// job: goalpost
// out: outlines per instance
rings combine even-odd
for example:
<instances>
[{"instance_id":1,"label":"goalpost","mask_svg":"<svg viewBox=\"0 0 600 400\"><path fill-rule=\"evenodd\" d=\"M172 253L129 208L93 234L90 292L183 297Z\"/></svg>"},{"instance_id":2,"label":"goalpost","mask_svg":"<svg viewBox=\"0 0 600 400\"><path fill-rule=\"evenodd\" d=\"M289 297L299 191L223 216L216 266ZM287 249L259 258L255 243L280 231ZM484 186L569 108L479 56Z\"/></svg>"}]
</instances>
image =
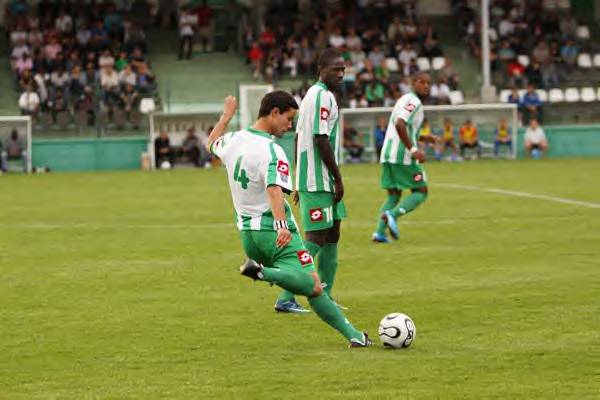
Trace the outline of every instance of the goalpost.
<instances>
[{"instance_id":1,"label":"goalpost","mask_svg":"<svg viewBox=\"0 0 600 400\"><path fill-rule=\"evenodd\" d=\"M32 170L32 122L30 116L2 116L0 119L0 141L2 152L6 152L6 144L15 129L19 138L23 144L26 150L25 165L25 169L29 174Z\"/></svg>"},{"instance_id":2,"label":"goalpost","mask_svg":"<svg viewBox=\"0 0 600 400\"><path fill-rule=\"evenodd\" d=\"M455 133L455 141L458 146L458 130L468 118L476 126L479 134L479 140L482 147L483 157L492 157L496 129L501 119L505 119L510 131L512 146L511 151L501 149L500 156L509 159L515 159L517 152L517 137L518 123L517 106L513 104L464 104L461 105L424 106L425 117L428 121L434 134L438 135L443 126L444 119L449 118L452 123ZM387 126L393 107L376 107L373 108L341 109L341 119L342 133L344 128L350 125L365 137L365 150L371 161L376 162L377 158L375 144L374 131L380 118L384 118Z\"/></svg>"}]
</instances>

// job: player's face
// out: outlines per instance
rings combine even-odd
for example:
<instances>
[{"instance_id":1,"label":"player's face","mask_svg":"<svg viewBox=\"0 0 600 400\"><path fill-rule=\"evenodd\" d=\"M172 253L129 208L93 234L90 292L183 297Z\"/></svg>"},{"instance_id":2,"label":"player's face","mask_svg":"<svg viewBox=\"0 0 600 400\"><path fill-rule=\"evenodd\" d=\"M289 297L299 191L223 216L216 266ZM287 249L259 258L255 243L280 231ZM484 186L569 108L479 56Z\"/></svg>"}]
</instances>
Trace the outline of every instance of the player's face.
<instances>
[{"instance_id":1,"label":"player's face","mask_svg":"<svg viewBox=\"0 0 600 400\"><path fill-rule=\"evenodd\" d=\"M326 67L323 68L321 72L321 78L327 86L328 88L332 89L340 85L344 76L345 66L343 58L339 57L332 62Z\"/></svg>"},{"instance_id":2,"label":"player's face","mask_svg":"<svg viewBox=\"0 0 600 400\"><path fill-rule=\"evenodd\" d=\"M418 96L423 98L429 96L430 91L431 81L429 74L420 74L413 83L413 87Z\"/></svg>"},{"instance_id":3,"label":"player's face","mask_svg":"<svg viewBox=\"0 0 600 400\"><path fill-rule=\"evenodd\" d=\"M296 114L297 110L291 109L281 114L277 108L271 115L272 119L271 124L272 130L272 134L278 137L282 137L285 133L292 130L293 122L294 118Z\"/></svg>"}]
</instances>

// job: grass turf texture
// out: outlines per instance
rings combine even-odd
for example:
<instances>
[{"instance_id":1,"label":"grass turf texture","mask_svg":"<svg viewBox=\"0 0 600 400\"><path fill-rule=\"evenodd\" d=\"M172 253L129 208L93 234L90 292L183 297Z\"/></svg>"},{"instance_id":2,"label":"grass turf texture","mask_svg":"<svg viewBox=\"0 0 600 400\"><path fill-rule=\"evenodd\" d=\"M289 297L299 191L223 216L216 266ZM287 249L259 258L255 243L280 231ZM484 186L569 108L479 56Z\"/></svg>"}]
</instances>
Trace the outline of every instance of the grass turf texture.
<instances>
[{"instance_id":1,"label":"grass turf texture","mask_svg":"<svg viewBox=\"0 0 600 400\"><path fill-rule=\"evenodd\" d=\"M0 180L0 399L303 398L539 398L596 398L600 390L600 307L599 303L600 209L440 186L440 182L494 187L600 203L599 160L549 160L537 162L477 162L457 164L429 164L430 198L419 210L400 221L402 240L390 245L375 245L369 241L384 194L378 187L379 168L374 165L347 166L343 169L349 218L343 225L340 266L334 294L341 303L351 308L347 316L377 341L377 324L385 314L398 311L411 315L417 325L417 339L409 350L392 351L381 348L348 350L345 341L314 316L277 315L271 310L278 290L240 276L237 267L244 259L234 224L224 170L193 170L83 174L5 175Z\"/></svg>"}]
</instances>

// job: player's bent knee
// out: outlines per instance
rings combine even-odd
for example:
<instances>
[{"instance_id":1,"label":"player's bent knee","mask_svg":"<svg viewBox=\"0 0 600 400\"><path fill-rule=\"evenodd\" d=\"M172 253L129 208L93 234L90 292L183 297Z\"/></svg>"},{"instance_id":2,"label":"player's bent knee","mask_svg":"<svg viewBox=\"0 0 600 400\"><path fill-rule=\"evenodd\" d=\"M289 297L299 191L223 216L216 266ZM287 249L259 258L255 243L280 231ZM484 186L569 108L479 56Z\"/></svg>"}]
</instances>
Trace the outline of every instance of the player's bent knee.
<instances>
[{"instance_id":1,"label":"player's bent knee","mask_svg":"<svg viewBox=\"0 0 600 400\"><path fill-rule=\"evenodd\" d=\"M321 282L316 272L313 272L313 290L310 296L308 297L316 297L320 296L323 292L323 290Z\"/></svg>"}]
</instances>

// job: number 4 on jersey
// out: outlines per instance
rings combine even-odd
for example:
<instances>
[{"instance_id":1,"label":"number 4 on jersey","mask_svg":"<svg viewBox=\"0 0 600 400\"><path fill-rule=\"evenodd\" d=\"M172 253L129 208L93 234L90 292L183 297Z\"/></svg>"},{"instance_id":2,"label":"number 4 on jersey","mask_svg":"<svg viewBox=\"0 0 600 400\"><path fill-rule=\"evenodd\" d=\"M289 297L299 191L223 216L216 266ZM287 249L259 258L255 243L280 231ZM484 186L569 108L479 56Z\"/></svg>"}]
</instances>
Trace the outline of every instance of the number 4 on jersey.
<instances>
[{"instance_id":1,"label":"number 4 on jersey","mask_svg":"<svg viewBox=\"0 0 600 400\"><path fill-rule=\"evenodd\" d=\"M244 190L248 188L248 184L250 180L248 178L245 169L240 169L242 158L243 157L239 157L236 162L234 169L234 180L240 183L241 186Z\"/></svg>"}]
</instances>

